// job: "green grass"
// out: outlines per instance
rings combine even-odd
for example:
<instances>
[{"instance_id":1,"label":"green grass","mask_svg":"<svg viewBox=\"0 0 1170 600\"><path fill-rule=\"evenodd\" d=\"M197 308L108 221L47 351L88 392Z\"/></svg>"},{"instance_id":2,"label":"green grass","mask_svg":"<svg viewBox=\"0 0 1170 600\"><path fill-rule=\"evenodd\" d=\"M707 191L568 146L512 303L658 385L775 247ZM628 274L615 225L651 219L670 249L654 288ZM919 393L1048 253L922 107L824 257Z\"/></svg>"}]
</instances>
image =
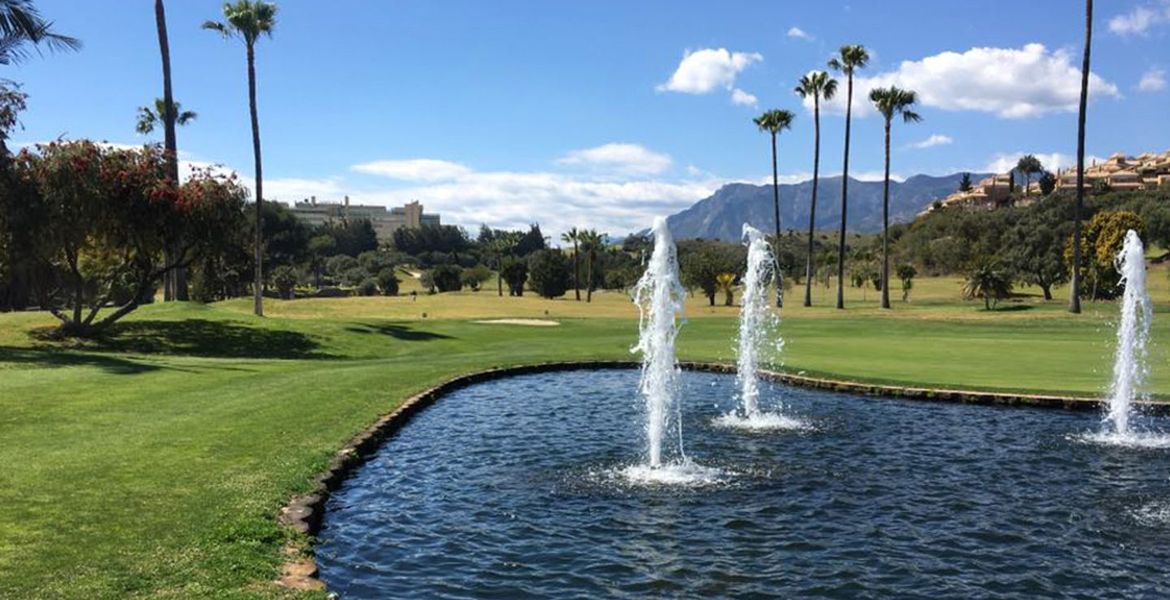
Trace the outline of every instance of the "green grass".
<instances>
[{"instance_id":1,"label":"green grass","mask_svg":"<svg viewBox=\"0 0 1170 600\"><path fill-rule=\"evenodd\" d=\"M484 292L416 299L390 298L268 302L269 319L249 317L246 300L218 305L154 305L136 312L110 340L66 347L42 340L38 332L53 322L41 313L0 315L0 551L0 597L245 597L281 595L273 584L286 534L276 525L276 513L292 494L305 491L339 447L405 398L450 376L488 367L557 360L629 358L637 323L625 297L602 293L592 307L564 300L509 299ZM870 305L841 312L823 308L786 310L784 365L789 371L887 383L1095 395L1107 384L1114 305L1094 305L1082 317L1065 317L1060 303L1022 302L1023 308L990 314L947 297L955 281L925 281L913 303L882 316ZM731 360L735 308L706 307L696 298L688 308L692 317L680 337L680 353L688 360ZM545 311L563 325L545 328L472 323L468 319L509 316L545 318ZM1156 320L1155 339L1170 339L1170 325ZM1155 390L1170 397L1166 379L1156 379Z\"/></svg>"}]
</instances>

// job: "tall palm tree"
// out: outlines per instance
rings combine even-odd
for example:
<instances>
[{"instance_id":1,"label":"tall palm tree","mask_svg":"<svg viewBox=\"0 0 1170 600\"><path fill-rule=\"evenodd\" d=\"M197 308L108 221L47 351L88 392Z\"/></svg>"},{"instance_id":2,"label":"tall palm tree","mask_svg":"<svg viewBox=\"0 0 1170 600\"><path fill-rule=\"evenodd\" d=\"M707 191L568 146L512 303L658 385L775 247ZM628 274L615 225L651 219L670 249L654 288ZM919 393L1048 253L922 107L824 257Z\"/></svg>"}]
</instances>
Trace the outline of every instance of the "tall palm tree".
<instances>
[{"instance_id":1,"label":"tall palm tree","mask_svg":"<svg viewBox=\"0 0 1170 600\"><path fill-rule=\"evenodd\" d=\"M153 106L142 106L138 108L137 113L136 131L144 135L152 133L159 123L165 124L169 118L164 98L156 98ZM185 125L199 117L196 112L182 110L181 102L173 102L176 116L173 120L174 124L180 126Z\"/></svg>"},{"instance_id":2,"label":"tall palm tree","mask_svg":"<svg viewBox=\"0 0 1170 600\"><path fill-rule=\"evenodd\" d=\"M0 0L0 64L7 65L21 62L29 57L31 53L30 45L39 52L42 47L51 51L78 50L82 47L80 40L57 33L52 28L53 23L44 19L34 5L32 0Z\"/></svg>"},{"instance_id":3,"label":"tall palm tree","mask_svg":"<svg viewBox=\"0 0 1170 600\"><path fill-rule=\"evenodd\" d=\"M203 28L221 33L225 38L234 36L242 40L246 49L249 101L254 155L256 206L255 241L254 310L256 316L263 316L263 255L262 210L263 197L261 148L256 93L255 62L255 44L262 35L271 36L276 23L275 18L277 11L276 5L260 0L239 0L233 4L228 3L223 6L224 22L208 21L203 24Z\"/></svg>"},{"instance_id":4,"label":"tall palm tree","mask_svg":"<svg viewBox=\"0 0 1170 600\"><path fill-rule=\"evenodd\" d=\"M1085 132L1092 33L1093 5L1092 0L1086 0L1085 36L1081 77L1081 85L1079 103L1077 142L1077 184L1075 206L1073 241L1073 260L1071 276L1069 312L1076 314L1081 312L1080 292L1081 248L1082 225L1081 221L1084 199L1084 174Z\"/></svg>"},{"instance_id":5,"label":"tall palm tree","mask_svg":"<svg viewBox=\"0 0 1170 600\"><path fill-rule=\"evenodd\" d=\"M855 71L866 66L869 59L868 51L861 45L847 45L841 47L837 56L831 58L828 64L829 68L847 75L846 119L842 181L842 200L838 255L837 292L837 309L844 309L844 275L846 248L847 209L848 201L849 159L851 128L851 115L853 91L853 79Z\"/></svg>"},{"instance_id":6,"label":"tall palm tree","mask_svg":"<svg viewBox=\"0 0 1170 600\"><path fill-rule=\"evenodd\" d=\"M774 253L778 258L781 225L780 220L778 182L777 147L777 136L782 130L790 129L795 116L791 111L772 109L753 119L753 123L762 131L770 133L771 142L774 201L775 244ZM782 276L778 267L774 272L774 280L776 288L776 306L782 306L783 297Z\"/></svg>"},{"instance_id":7,"label":"tall palm tree","mask_svg":"<svg viewBox=\"0 0 1170 600\"><path fill-rule=\"evenodd\" d=\"M814 271L814 241L815 219L819 181L819 160L820 142L819 107L821 99L830 100L834 97L837 89L837 80L831 78L827 72L822 71L809 73L801 78L799 84L795 89L796 94L803 98L812 97L814 102L814 166L813 183L810 210L806 264L806 280L804 306L811 306L811 290Z\"/></svg>"},{"instance_id":8,"label":"tall palm tree","mask_svg":"<svg viewBox=\"0 0 1170 600\"><path fill-rule=\"evenodd\" d=\"M1030 196L1030 184L1032 176L1044 171L1043 166L1040 160L1031 153L1020 158L1015 169L1025 176L1026 180L1025 189L1025 197Z\"/></svg>"},{"instance_id":9,"label":"tall palm tree","mask_svg":"<svg viewBox=\"0 0 1170 600\"><path fill-rule=\"evenodd\" d=\"M891 124L895 116L901 115L905 123L920 122L922 117L911 109L916 104L916 92L907 90L903 90L894 86L887 88L876 88L871 91L869 98L884 119L884 149L885 157L884 170L882 258L881 280L882 284L881 297L881 308L890 309L889 292L889 253L888 248L890 157Z\"/></svg>"},{"instance_id":10,"label":"tall palm tree","mask_svg":"<svg viewBox=\"0 0 1170 600\"><path fill-rule=\"evenodd\" d=\"M179 112L179 108L173 98L169 44L163 0L155 0L155 10L156 26L159 42L163 80L163 98L155 101L155 114L151 113L149 107L140 108L137 130L141 133L149 133L152 129L155 121L161 120L164 125L164 144L168 175L174 190L178 190L179 176L177 153L177 141L175 127ZM167 272L164 276L164 301L170 301L176 299L187 300L185 272L181 268ZM175 240L167 240L168 245L179 243ZM166 253L171 254L169 247Z\"/></svg>"},{"instance_id":11,"label":"tall palm tree","mask_svg":"<svg viewBox=\"0 0 1170 600\"><path fill-rule=\"evenodd\" d=\"M561 239L563 242L572 243L573 247L574 290L575 290L576 301L580 301L580 279L579 256L579 242L583 232L574 227L562 234Z\"/></svg>"},{"instance_id":12,"label":"tall palm tree","mask_svg":"<svg viewBox=\"0 0 1170 600\"><path fill-rule=\"evenodd\" d=\"M586 280L587 298L587 303L591 302L592 292L594 288L593 281L594 266L599 252L604 247L604 237L593 229L589 229L579 232L580 241L582 245L581 250L585 253L587 261L587 276Z\"/></svg>"}]
</instances>

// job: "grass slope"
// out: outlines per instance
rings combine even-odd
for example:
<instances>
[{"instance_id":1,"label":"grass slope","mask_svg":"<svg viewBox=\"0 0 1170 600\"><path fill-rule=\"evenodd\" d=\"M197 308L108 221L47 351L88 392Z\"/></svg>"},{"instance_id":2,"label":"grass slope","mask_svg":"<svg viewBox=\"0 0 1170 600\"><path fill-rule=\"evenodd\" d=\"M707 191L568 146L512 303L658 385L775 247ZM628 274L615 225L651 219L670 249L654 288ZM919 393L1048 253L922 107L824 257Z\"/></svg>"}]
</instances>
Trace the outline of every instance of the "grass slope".
<instances>
[{"instance_id":1,"label":"grass slope","mask_svg":"<svg viewBox=\"0 0 1170 600\"><path fill-rule=\"evenodd\" d=\"M0 597L262 597L282 595L272 584L286 534L275 523L275 514L292 493L302 492L344 442L406 397L453 375L487 367L555 360L628 358L637 318L621 294L599 294L593 306L564 300L502 298L482 292L417 298L364 298L267 303L268 319L251 318L246 300L209 306L175 304L148 306L132 316L109 341L65 347L40 341L34 332L53 323L38 312L0 316L0 506ZM1107 381L1114 305L1094 305L1083 317L1066 317L1058 303L1021 302L1020 308L989 314L953 300L954 280L922 281L914 303L877 317L872 290L867 305L842 312L823 308L786 310L784 363L787 370L882 382L1095 395ZM735 308L705 306L699 298L687 307L692 318L680 337L680 351L686 359L731 361ZM546 328L471 323L468 319L547 316L563 325ZM1170 396L1170 387L1158 379L1157 392ZM1170 332L1157 321L1155 339Z\"/></svg>"}]
</instances>

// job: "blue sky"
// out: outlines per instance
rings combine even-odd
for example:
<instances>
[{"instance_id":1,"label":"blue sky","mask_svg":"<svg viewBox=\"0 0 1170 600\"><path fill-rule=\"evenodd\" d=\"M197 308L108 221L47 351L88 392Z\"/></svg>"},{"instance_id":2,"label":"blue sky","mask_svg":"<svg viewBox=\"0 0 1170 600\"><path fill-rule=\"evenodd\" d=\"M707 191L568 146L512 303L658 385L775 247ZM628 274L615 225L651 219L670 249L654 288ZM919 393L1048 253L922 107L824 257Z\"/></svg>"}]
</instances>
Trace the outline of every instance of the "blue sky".
<instances>
[{"instance_id":1,"label":"blue sky","mask_svg":"<svg viewBox=\"0 0 1170 600\"><path fill-rule=\"evenodd\" d=\"M806 179L812 170L812 116L790 91L803 73L820 68L841 43L862 43L872 52L872 64L859 74L859 87L895 83L921 92L923 123L894 127L893 171L900 176L986 169L1031 151L1052 167L1068 163L1075 151L1075 108L1084 15L1079 1L1013 1L621 2L286 0L279 3L277 31L258 45L259 96L267 197L289 202L305 197L393 205L415 198L450 223L517 227L536 220L550 233L581 225L620 234L646 226L654 215L674 213L731 181L762 182L770 172L767 139L749 120L766 108L786 108L799 114L793 129L781 136L780 169L786 180ZM83 51L34 59L5 72L31 95L18 142L87 137L127 145L149 140L134 133L135 108L162 94L152 1L38 0L38 6L60 31L83 39ZM1088 152L1094 156L1169 150L1170 0L1113 0L1097 3ZM213 163L252 176L243 45L198 28L202 21L220 16L220 1L170 0L168 10L176 99L200 117L179 132L180 150L192 163ZM851 172L872 178L881 168L881 125L857 95ZM840 172L843 119L830 108L822 118L822 172Z\"/></svg>"}]
</instances>

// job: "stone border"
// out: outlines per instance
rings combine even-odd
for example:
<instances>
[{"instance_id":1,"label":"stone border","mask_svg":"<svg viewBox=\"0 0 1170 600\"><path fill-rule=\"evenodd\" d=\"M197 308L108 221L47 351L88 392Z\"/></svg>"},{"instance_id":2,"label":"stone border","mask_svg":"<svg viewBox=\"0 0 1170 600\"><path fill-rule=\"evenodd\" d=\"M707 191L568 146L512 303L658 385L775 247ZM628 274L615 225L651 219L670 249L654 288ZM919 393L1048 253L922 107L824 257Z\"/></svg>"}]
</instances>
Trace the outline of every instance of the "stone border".
<instances>
[{"instance_id":1,"label":"stone border","mask_svg":"<svg viewBox=\"0 0 1170 600\"><path fill-rule=\"evenodd\" d=\"M355 470L371 458L385 440L409 422L414 415L448 393L478 383L525 374L584 369L627 369L640 367L640 361L580 361L537 364L494 368L452 378L407 399L392 412L382 417L339 450L325 472L315 478L312 492L294 497L279 513L280 525L309 536L315 536L319 533L327 499ZM772 371L761 371L760 376L767 380L799 387L862 395L940 402L991 405L1030 406L1071 410L1097 410L1102 405L1097 400L1061 396L923 388L870 384L818 378ZM311 549L290 542L283 550L285 561L276 585L295 590L324 590ZM735 374L735 366L721 363L683 362L679 366L685 370ZM1147 411L1157 414L1170 414L1170 402L1151 402L1143 404Z\"/></svg>"}]
</instances>

